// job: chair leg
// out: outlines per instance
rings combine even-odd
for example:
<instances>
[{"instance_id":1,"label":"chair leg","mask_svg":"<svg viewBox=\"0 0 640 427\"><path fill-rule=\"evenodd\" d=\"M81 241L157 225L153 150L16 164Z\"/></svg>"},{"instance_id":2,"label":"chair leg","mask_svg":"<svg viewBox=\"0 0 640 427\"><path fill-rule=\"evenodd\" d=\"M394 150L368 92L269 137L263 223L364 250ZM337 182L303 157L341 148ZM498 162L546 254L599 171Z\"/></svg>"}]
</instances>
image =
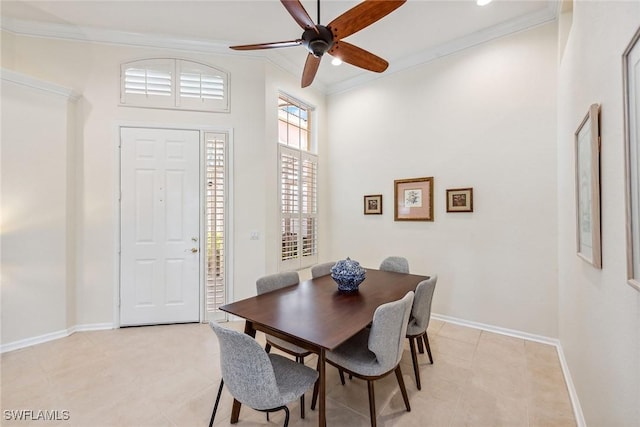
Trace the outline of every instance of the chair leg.
<instances>
[{"instance_id":1,"label":"chair leg","mask_svg":"<svg viewBox=\"0 0 640 427\"><path fill-rule=\"evenodd\" d=\"M209 426L210 427L212 427L214 422L215 417L219 403L224 383L224 382L223 378L221 380L214 407L210 421Z\"/></svg>"},{"instance_id":2,"label":"chair leg","mask_svg":"<svg viewBox=\"0 0 640 427\"><path fill-rule=\"evenodd\" d=\"M415 342L415 337L410 337L409 340L412 359L416 384L418 390L421 390L421 384L420 380L419 367L417 357ZM421 337L418 341L418 343L421 343Z\"/></svg>"},{"instance_id":3,"label":"chair leg","mask_svg":"<svg viewBox=\"0 0 640 427\"><path fill-rule=\"evenodd\" d=\"M424 354L424 347L422 341L422 339L418 339L417 342L417 344L418 350L420 354Z\"/></svg>"},{"instance_id":4,"label":"chair leg","mask_svg":"<svg viewBox=\"0 0 640 427\"><path fill-rule=\"evenodd\" d=\"M370 417L371 427L376 427L377 422L376 417L375 399L374 384L373 380L367 380L368 386L369 407L370 411Z\"/></svg>"},{"instance_id":5,"label":"chair leg","mask_svg":"<svg viewBox=\"0 0 640 427\"><path fill-rule=\"evenodd\" d=\"M339 375L341 382L342 385L345 385L345 380L343 371L340 368L339 370Z\"/></svg>"},{"instance_id":6,"label":"chair leg","mask_svg":"<svg viewBox=\"0 0 640 427\"><path fill-rule=\"evenodd\" d=\"M300 398L300 404L301 418L304 419L305 417L305 397L304 393L303 393ZM299 363L304 364L304 356L296 356L296 361Z\"/></svg>"},{"instance_id":7,"label":"chair leg","mask_svg":"<svg viewBox=\"0 0 640 427\"><path fill-rule=\"evenodd\" d=\"M425 332L422 338L423 338L425 345L429 358L431 364L433 364L433 360L429 342L427 333L425 330Z\"/></svg>"},{"instance_id":8,"label":"chair leg","mask_svg":"<svg viewBox=\"0 0 640 427\"><path fill-rule=\"evenodd\" d=\"M406 389L403 379L401 369L399 363L395 370L396 377L404 400L407 411L408 412L412 411L411 410L411 409Z\"/></svg>"},{"instance_id":9,"label":"chair leg","mask_svg":"<svg viewBox=\"0 0 640 427\"><path fill-rule=\"evenodd\" d=\"M288 427L289 420L289 416L290 416L288 408L285 405L283 408L285 412L285 418L284 427Z\"/></svg>"},{"instance_id":10,"label":"chair leg","mask_svg":"<svg viewBox=\"0 0 640 427\"><path fill-rule=\"evenodd\" d=\"M266 353L270 353L271 347L271 346L268 342L265 346L265 351Z\"/></svg>"},{"instance_id":11,"label":"chair leg","mask_svg":"<svg viewBox=\"0 0 640 427\"><path fill-rule=\"evenodd\" d=\"M311 407L312 410L315 410L316 404L319 391L319 383L320 379L318 378L314 385ZM320 358L318 358L317 366L317 370L319 373L320 369Z\"/></svg>"}]
</instances>

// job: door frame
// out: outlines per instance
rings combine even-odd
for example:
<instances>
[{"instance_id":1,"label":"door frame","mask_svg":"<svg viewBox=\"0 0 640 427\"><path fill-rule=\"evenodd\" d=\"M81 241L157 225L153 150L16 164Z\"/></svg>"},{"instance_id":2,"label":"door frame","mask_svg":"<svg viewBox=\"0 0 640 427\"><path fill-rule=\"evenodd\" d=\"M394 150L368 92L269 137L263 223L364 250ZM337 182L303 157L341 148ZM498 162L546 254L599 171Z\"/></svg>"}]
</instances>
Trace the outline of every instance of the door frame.
<instances>
[{"instance_id":1,"label":"door frame","mask_svg":"<svg viewBox=\"0 0 640 427\"><path fill-rule=\"evenodd\" d=\"M233 243L234 239L233 234L234 227L233 220L233 145L233 129L229 128L207 125L195 125L141 122L117 121L114 126L114 163L116 167L114 175L114 263L113 324L116 329L121 327L120 311L121 261L121 176L122 169L121 162L121 128L136 128L170 130L187 130L199 132L199 210L200 214L199 227L199 240L200 244L199 259L199 294L200 298L199 311L199 322L205 321L206 317L205 307L206 303L206 260L204 254L202 242L206 240L205 225L205 194L204 190L206 183L205 153L204 132L223 133L227 134L226 180L227 186L225 213L225 231L226 235L225 248L226 254L225 258L226 294L229 301L233 301L233 270L232 265Z\"/></svg>"}]
</instances>

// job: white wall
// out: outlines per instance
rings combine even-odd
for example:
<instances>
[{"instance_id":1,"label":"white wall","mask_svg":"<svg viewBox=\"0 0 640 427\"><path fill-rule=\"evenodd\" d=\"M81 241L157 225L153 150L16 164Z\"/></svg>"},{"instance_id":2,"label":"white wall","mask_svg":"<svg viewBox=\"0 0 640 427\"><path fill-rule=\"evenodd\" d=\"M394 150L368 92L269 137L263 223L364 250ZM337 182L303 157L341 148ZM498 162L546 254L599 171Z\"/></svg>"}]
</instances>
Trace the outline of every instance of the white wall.
<instances>
[{"instance_id":1,"label":"white wall","mask_svg":"<svg viewBox=\"0 0 640 427\"><path fill-rule=\"evenodd\" d=\"M75 281L74 260L75 256L73 222L74 195L71 160L74 153L73 132L69 125L74 118L74 106L70 99L70 91L17 75L10 77L3 71L2 90L2 134L1 193L2 227L0 244L2 248L2 284L1 288L2 314L2 341L7 342L66 329L75 318Z\"/></svg>"},{"instance_id":2,"label":"white wall","mask_svg":"<svg viewBox=\"0 0 640 427\"><path fill-rule=\"evenodd\" d=\"M278 230L277 216L273 210L273 200L277 200L277 189L275 145L277 140L266 121L272 120L275 129L276 111L271 110L277 103L277 88L299 86L299 78L257 59L249 57L100 44L10 35L3 39L2 61L7 67L38 79L72 89L80 95L77 140L77 148L72 161L74 179L58 191L73 190L76 194L76 209L67 213L74 216L75 283L72 322L77 325L112 324L116 319L115 299L118 283L116 243L118 232L118 157L117 146L119 125L133 123L167 126L204 126L233 131L234 256L232 260L235 299L255 295L255 279L265 273L275 271L274 250L278 247L272 230ZM231 113L204 113L119 107L119 63L146 57L175 57L203 62L230 72ZM30 151L52 143L44 138L32 139L28 148L5 140L3 136L3 162L9 162L26 171L29 165L25 163ZM24 330L3 334L2 344L60 330L64 322L55 322L36 328L37 317L18 317L26 325ZM46 285L41 279L32 294L23 286L16 312L34 296L38 302ZM319 111L324 110L324 96L310 88L300 98L317 106ZM3 311L3 324L15 324L14 311ZM26 266L37 271L42 267L42 260L29 258ZM50 164L46 170L65 175L65 168L56 164ZM40 202L31 193L23 192L22 196L33 206ZM15 186L17 175L3 180L3 189ZM57 120L52 110L46 108L42 115L49 120ZM249 239L251 231L258 231L261 239L257 241ZM2 254L3 262L10 256L5 249ZM54 149L54 157L63 155ZM39 125L38 132L47 133ZM3 246L6 238L3 230Z\"/></svg>"},{"instance_id":3,"label":"white wall","mask_svg":"<svg viewBox=\"0 0 640 427\"><path fill-rule=\"evenodd\" d=\"M555 129L556 125L556 24L549 25L500 39L421 66L382 77L369 85L328 97L329 137L331 245L330 256L335 259L350 257L375 268L386 255L406 255L414 273L440 275L432 309L435 313L550 337L557 335L557 222ZM435 178L434 222L394 222L394 180L430 176ZM474 187L474 213L446 213L445 189ZM363 215L363 195L382 193L383 197L383 216Z\"/></svg>"},{"instance_id":4,"label":"white wall","mask_svg":"<svg viewBox=\"0 0 640 427\"><path fill-rule=\"evenodd\" d=\"M623 106L621 55L640 25L640 2L602 2L576 1L574 5L572 25L559 73L558 116L558 200L559 274L559 335L579 398L587 425L596 426L637 426L640 419L640 293L626 284ZM575 212L573 135L592 102L601 104L601 217L603 269L596 269L577 257L575 243Z\"/></svg>"}]
</instances>

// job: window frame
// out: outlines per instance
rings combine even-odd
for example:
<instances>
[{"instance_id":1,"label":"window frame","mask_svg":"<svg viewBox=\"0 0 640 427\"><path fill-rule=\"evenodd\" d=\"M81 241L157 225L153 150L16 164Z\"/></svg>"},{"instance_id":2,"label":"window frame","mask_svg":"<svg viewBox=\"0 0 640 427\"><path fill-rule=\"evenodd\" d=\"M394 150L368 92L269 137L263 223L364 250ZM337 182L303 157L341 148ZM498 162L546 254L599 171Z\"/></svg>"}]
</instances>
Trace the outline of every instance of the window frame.
<instances>
[{"instance_id":1,"label":"window frame","mask_svg":"<svg viewBox=\"0 0 640 427\"><path fill-rule=\"evenodd\" d=\"M319 159L317 154L314 131L314 109L307 104L280 92L278 98L278 168L278 232L279 258L278 262L280 271L299 270L318 263L319 235L319 207L318 198L319 176ZM288 141L281 138L281 105L282 100L306 111L306 126L298 126L297 128L306 132L306 145L308 150L295 146L288 145ZM297 167L293 168L295 172L296 189L295 194L288 193L293 202L293 207L289 203L289 209L285 210L285 196L283 184L283 177L285 164L283 155L296 160ZM304 185L305 170L312 175L312 189ZM295 239L284 240L286 233L292 233ZM293 220L293 226L285 227L286 220ZM304 227L312 222L310 232L305 232ZM288 248L292 255L285 258L285 252ZM310 246L311 253L306 252ZM305 200L307 207L305 210ZM297 250L302 247L302 251Z\"/></svg>"}]
</instances>

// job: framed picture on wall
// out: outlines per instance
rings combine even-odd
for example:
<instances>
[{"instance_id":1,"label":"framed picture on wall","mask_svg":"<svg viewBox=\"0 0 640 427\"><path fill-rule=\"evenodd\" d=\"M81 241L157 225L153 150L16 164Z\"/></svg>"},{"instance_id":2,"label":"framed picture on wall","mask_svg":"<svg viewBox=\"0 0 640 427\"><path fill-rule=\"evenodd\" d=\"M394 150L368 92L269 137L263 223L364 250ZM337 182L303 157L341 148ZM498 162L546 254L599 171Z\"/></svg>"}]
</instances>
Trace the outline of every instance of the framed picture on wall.
<instances>
[{"instance_id":1,"label":"framed picture on wall","mask_svg":"<svg viewBox=\"0 0 640 427\"><path fill-rule=\"evenodd\" d=\"M433 177L403 179L394 181L394 221L434 221L433 204Z\"/></svg>"},{"instance_id":2,"label":"framed picture on wall","mask_svg":"<svg viewBox=\"0 0 640 427\"><path fill-rule=\"evenodd\" d=\"M382 195L364 195L364 215L371 215L382 214Z\"/></svg>"},{"instance_id":3,"label":"framed picture on wall","mask_svg":"<svg viewBox=\"0 0 640 427\"><path fill-rule=\"evenodd\" d=\"M600 143L599 114L600 108L598 104L592 104L588 112L580 124L575 134L575 165L576 219L577 255L597 268L601 268L600 202Z\"/></svg>"},{"instance_id":4,"label":"framed picture on wall","mask_svg":"<svg viewBox=\"0 0 640 427\"><path fill-rule=\"evenodd\" d=\"M640 27L632 39L629 45L623 54L623 82L625 146L626 196L626 223L627 257L627 278L630 285L640 291L640 179L639 163L640 159L640 32Z\"/></svg>"},{"instance_id":5,"label":"framed picture on wall","mask_svg":"<svg viewBox=\"0 0 640 427\"><path fill-rule=\"evenodd\" d=\"M461 188L457 189L446 189L447 200L446 202L447 212L473 212L473 188Z\"/></svg>"}]
</instances>

